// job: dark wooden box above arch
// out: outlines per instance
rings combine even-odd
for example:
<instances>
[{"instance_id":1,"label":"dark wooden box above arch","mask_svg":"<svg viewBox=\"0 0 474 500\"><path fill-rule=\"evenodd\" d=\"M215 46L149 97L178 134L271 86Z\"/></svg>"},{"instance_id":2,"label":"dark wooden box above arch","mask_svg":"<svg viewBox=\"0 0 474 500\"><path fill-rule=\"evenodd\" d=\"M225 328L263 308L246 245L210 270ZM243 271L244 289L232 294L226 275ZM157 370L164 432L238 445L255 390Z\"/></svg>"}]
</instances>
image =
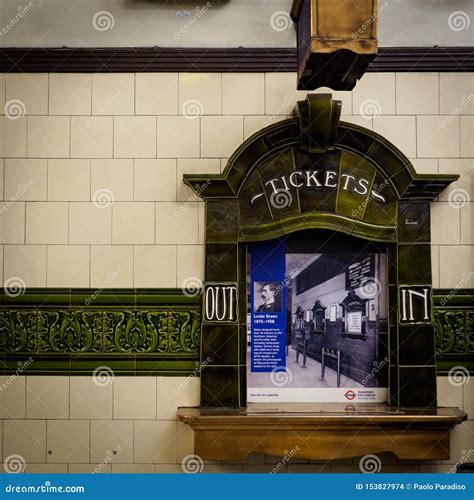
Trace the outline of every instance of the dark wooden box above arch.
<instances>
[{"instance_id":1,"label":"dark wooden box above arch","mask_svg":"<svg viewBox=\"0 0 474 500\"><path fill-rule=\"evenodd\" d=\"M203 366L201 376L201 406L246 406L246 360L247 272L246 263L247 243L278 238L300 230L325 229L368 240L385 242L388 248L389 272L390 404L397 406L415 406L428 407L436 405L436 374L432 317L430 245L430 201L459 176L417 174L407 157L385 138L372 131L350 123L340 122L341 105L328 94L312 94L298 104L295 117L269 126L254 134L235 151L221 175L184 175L184 182L206 201L206 261L205 282L212 286L232 283L237 287L238 313L236 321L224 327L218 319L203 323L201 361L208 357L207 348L220 353Z\"/></svg>"}]
</instances>

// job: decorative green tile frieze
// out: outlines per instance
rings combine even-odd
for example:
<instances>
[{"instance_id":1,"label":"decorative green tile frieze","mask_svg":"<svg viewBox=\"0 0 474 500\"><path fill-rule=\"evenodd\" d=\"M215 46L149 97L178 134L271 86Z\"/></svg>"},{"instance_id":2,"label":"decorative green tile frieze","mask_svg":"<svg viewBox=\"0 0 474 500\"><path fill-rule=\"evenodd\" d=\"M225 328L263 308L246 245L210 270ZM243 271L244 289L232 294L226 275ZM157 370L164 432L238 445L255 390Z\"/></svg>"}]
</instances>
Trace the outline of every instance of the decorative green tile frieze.
<instances>
[{"instance_id":1,"label":"decorative green tile frieze","mask_svg":"<svg viewBox=\"0 0 474 500\"><path fill-rule=\"evenodd\" d=\"M153 292L137 290L103 290L97 297L94 290L64 290L32 289L15 297L4 292L1 298L0 319L0 347L3 374L17 370L18 361L33 359L27 369L27 373L44 373L53 372L86 373L101 365L109 365L109 361L119 362L120 373L179 374L193 371L198 362L201 332L201 309L199 296L188 297L180 290L158 290Z\"/></svg>"},{"instance_id":2,"label":"decorative green tile frieze","mask_svg":"<svg viewBox=\"0 0 474 500\"><path fill-rule=\"evenodd\" d=\"M433 292L434 312L434 325L436 345L436 356L438 373L447 373L452 368L458 366L465 368L474 373L474 289L438 289Z\"/></svg>"}]
</instances>

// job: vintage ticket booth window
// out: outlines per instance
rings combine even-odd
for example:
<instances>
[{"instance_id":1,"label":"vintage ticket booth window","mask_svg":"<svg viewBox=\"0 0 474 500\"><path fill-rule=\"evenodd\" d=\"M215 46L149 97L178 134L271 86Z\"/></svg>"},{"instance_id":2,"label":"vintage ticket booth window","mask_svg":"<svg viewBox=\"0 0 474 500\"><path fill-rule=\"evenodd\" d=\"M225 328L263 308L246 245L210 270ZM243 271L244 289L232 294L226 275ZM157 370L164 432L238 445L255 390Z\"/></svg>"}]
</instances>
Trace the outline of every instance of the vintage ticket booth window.
<instances>
[{"instance_id":1,"label":"vintage ticket booth window","mask_svg":"<svg viewBox=\"0 0 474 500\"><path fill-rule=\"evenodd\" d=\"M245 433L243 442L277 455L284 442L284 430L271 444L254 430L260 425L268 429L272 421L257 420L257 412L290 412L284 426L301 425L304 420L290 420L297 405L265 408L257 405L261 402L275 403L340 402L345 413L360 410L354 404L368 402L377 405L368 411L386 415L387 433L395 432L391 418L408 426L415 408L421 409L425 441L418 458L445 458L450 439L437 434L443 421L448 428L464 417L436 409L436 373L432 316L430 241L430 202L458 176L417 174L408 159L382 136L359 126L339 121L342 104L327 94L318 94L298 103L296 117L269 126L253 135L234 153L222 175L185 175L185 181L205 202L206 253L201 354L201 409L194 414L180 412L180 418L205 432L197 433L196 444L203 457L222 458L244 456L247 451L224 445L224 436L208 446L210 414L236 418L234 430ZM328 458L309 443L303 455L312 458ZM403 457L401 439L407 439L406 429L393 447ZM369 440L373 447L378 442L386 446L387 434ZM316 418L321 409L305 409L308 418ZM277 383L293 377L289 387ZM381 429L382 421L377 421L373 430ZM330 443L348 438L341 434ZM412 449L406 456L415 459Z\"/></svg>"}]
</instances>

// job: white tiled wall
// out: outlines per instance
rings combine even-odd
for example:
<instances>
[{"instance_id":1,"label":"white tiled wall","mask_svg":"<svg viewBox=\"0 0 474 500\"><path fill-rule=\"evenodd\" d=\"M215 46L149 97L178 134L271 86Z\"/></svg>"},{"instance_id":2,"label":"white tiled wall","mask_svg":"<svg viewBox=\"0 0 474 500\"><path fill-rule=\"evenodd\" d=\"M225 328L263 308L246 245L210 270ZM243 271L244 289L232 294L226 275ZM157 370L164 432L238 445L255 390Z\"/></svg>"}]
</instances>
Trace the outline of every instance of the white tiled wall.
<instances>
[{"instance_id":1,"label":"white tiled wall","mask_svg":"<svg viewBox=\"0 0 474 500\"><path fill-rule=\"evenodd\" d=\"M236 147L258 129L287 117L304 92L295 91L295 74L146 74L44 74L0 75L0 169L0 279L21 278L27 287L179 287L189 277L203 278L204 258L204 213L202 204L181 181L184 173L219 173ZM176 406L199 404L198 381L179 378L115 378L112 383L101 387L88 377L18 377L0 393L0 432L3 460L15 453L25 458L28 472L88 472L100 467L102 472L179 472L182 458L193 451L193 432L176 421ZM432 255L434 287L474 288L473 260L474 132L474 74L366 74L353 92L333 92L343 103L343 119L382 133L411 159L419 173L460 173L462 178L447 189L432 206ZM473 383L455 388L445 379L439 379L440 404L464 406L471 420L454 430L451 463L459 462L474 434ZM205 463L206 472L270 471L278 459L254 455L241 464ZM292 472L357 471L357 460L327 464L293 461L282 469ZM384 456L383 471L448 471L452 464L401 464ZM20 105L20 117L7 116L11 105ZM119 451L110 461L106 458L114 449Z\"/></svg>"},{"instance_id":2,"label":"white tiled wall","mask_svg":"<svg viewBox=\"0 0 474 500\"><path fill-rule=\"evenodd\" d=\"M305 93L295 90L295 75L282 73L223 74L149 73L145 74L0 74L0 101L5 102L0 119L0 199L4 199L0 213L0 243L3 247L1 270L4 282L13 277L22 279L26 286L80 287L179 287L188 276L202 279L204 230L199 201L182 182L183 173L220 173L232 152L251 134L265 126L287 117ZM363 77L353 92L332 92L343 104L343 119L378 131L398 146L422 173L460 173L462 178L447 190L433 206L432 230L434 287L474 287L474 280L465 275L473 267L473 213L474 129L474 74L370 73ZM9 108L20 105L20 117L9 115ZM167 264L161 267L151 265L158 260Z\"/></svg>"},{"instance_id":3,"label":"white tiled wall","mask_svg":"<svg viewBox=\"0 0 474 500\"><path fill-rule=\"evenodd\" d=\"M12 454L24 458L27 472L180 472L183 459L194 452L194 432L176 419L176 409L180 406L195 406L199 404L199 380L193 377L118 377L100 380L85 376L71 377L2 377L0 381L0 450L5 465L0 471L9 466ZM457 463L465 461L466 452L474 446L474 379L463 385L452 385L447 378L438 378L439 405L464 407L470 419L452 432L451 460L425 463L401 462L389 454L381 454L382 472L447 472ZM270 472L282 459L275 457L253 454L242 462L204 462L204 472ZM329 463L294 458L277 467L282 472L357 472L359 459L336 460Z\"/></svg>"}]
</instances>

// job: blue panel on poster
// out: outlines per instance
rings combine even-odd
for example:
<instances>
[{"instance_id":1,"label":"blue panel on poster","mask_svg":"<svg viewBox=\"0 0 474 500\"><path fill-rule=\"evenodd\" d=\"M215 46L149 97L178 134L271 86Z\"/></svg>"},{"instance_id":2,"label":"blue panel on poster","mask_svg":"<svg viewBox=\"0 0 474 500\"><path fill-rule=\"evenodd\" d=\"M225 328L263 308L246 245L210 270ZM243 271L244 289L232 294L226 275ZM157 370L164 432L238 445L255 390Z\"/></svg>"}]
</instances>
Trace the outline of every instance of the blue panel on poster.
<instances>
[{"instance_id":1,"label":"blue panel on poster","mask_svg":"<svg viewBox=\"0 0 474 500\"><path fill-rule=\"evenodd\" d=\"M260 372L284 371L286 366L286 302L285 275L285 256L286 250L283 244L272 241L251 245L250 250L251 330L251 372Z\"/></svg>"}]
</instances>

